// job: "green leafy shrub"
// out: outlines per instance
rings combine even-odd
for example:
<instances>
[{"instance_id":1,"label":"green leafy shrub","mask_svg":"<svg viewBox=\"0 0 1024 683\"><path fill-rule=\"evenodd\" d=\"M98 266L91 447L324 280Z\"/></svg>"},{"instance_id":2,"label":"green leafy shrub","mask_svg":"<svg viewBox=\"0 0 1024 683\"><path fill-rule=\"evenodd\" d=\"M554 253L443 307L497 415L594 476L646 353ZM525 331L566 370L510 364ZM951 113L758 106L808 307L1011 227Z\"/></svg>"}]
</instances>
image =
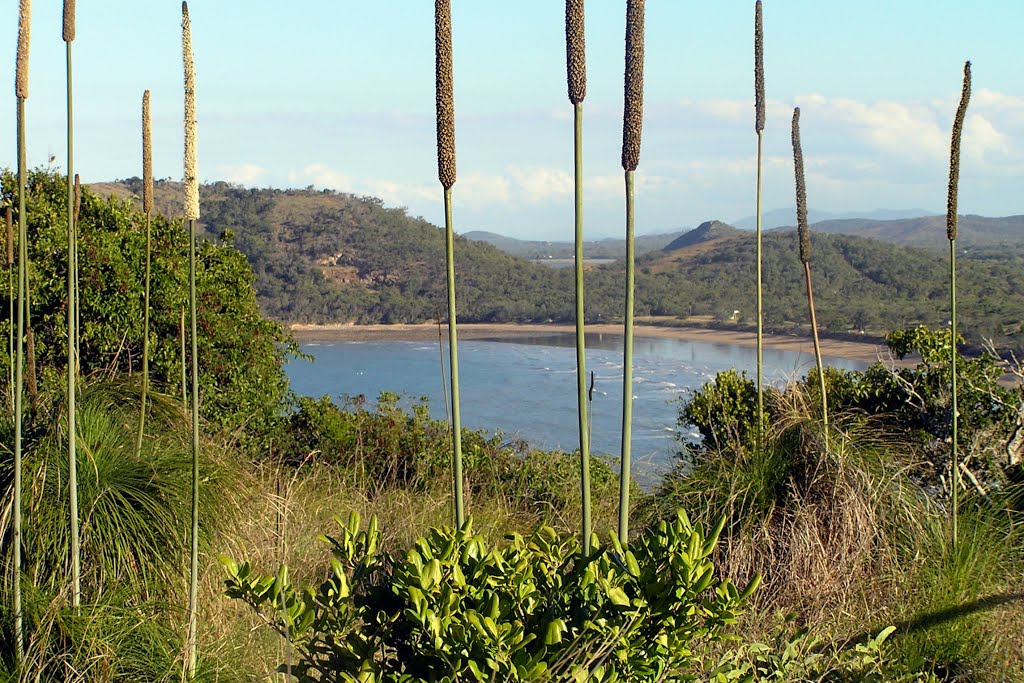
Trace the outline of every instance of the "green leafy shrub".
<instances>
[{"instance_id":1,"label":"green leafy shrub","mask_svg":"<svg viewBox=\"0 0 1024 683\"><path fill-rule=\"evenodd\" d=\"M528 537L512 534L506 547L489 549L468 523L458 530L434 529L400 558L380 553L376 521L363 530L358 515L352 514L335 537L323 537L333 548L331 575L316 588L291 585L286 566L274 574L260 575L248 564L222 558L228 574L227 596L246 602L295 647L299 659L289 671L300 681L544 680L561 677L602 681L649 681L704 669L699 646L720 640L758 584L757 578L741 591L729 581L717 578L710 558L722 526L706 535L681 512L673 522L664 522L625 548L612 535L608 545L583 558L576 538L562 537L544 525Z\"/></svg>"},{"instance_id":2,"label":"green leafy shrub","mask_svg":"<svg viewBox=\"0 0 1024 683\"><path fill-rule=\"evenodd\" d=\"M198 344L202 417L240 436L259 436L272 427L288 396L288 382L281 365L298 350L283 327L261 315L253 288L253 273L244 255L228 245L204 241L197 246ZM145 216L127 200L101 199L84 189L78 221L80 282L80 364L82 375L132 373L141 370L142 353L145 250ZM67 273L66 178L46 169L29 173L28 219L31 304L37 361L43 374L50 368L63 373L67 362ZM153 254L152 265L150 369L153 385L171 395L179 395L182 372L178 337L180 308L188 296L188 236L180 221L154 215L152 223ZM6 170L0 176L0 202L15 206L16 178ZM9 361L7 354L0 354L0 380L7 381ZM7 309L7 289L0 290L0 308ZM63 374L50 373L57 387ZM0 329L6 334L8 322L0 322Z\"/></svg>"}]
</instances>

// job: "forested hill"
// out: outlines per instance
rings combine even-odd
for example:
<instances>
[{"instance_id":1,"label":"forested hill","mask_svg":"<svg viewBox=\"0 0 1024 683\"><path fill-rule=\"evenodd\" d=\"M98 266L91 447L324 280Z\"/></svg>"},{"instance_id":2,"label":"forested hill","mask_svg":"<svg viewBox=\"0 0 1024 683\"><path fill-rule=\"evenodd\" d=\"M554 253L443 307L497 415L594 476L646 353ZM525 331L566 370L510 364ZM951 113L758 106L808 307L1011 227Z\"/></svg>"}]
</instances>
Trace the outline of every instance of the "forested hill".
<instances>
[{"instance_id":1,"label":"forested hill","mask_svg":"<svg viewBox=\"0 0 1024 683\"><path fill-rule=\"evenodd\" d=\"M924 216L892 220L848 219L826 220L811 225L811 231L861 236L908 246L948 249L945 216ZM1000 217L989 217L973 215L958 216L958 245L971 256L977 258L1002 258L1010 254L1024 257L1024 215ZM783 230L795 229L791 227Z\"/></svg>"},{"instance_id":2,"label":"forested hill","mask_svg":"<svg viewBox=\"0 0 1024 683\"><path fill-rule=\"evenodd\" d=\"M247 255L257 278L257 294L265 313L285 322L422 322L446 316L444 231L376 199L309 190L254 190L217 183L202 187L202 227L209 240L228 239ZM913 324L945 325L949 317L945 259L930 250L896 246L869 239L816 233L812 238L812 263L820 327L835 334L862 330L877 334ZM751 324L754 310L754 235L712 221L713 228L678 239L681 248L650 253L638 260L635 309L638 316L709 317L723 324ZM456 238L457 293L460 320L468 322L571 321L574 312L572 269L552 269L511 256L488 244ZM1024 346L1024 261L1018 258L979 260L964 258L958 262L959 314L961 330L975 344L985 336L1018 350ZM768 329L789 332L806 324L802 269L796 255L796 237L788 231L772 231L764 234L764 308ZM622 320L624 275L621 263L588 270L586 297L588 322ZM176 214L180 196L179 184L163 182L157 184L156 204ZM135 179L117 184L92 185L93 192L125 195L140 191Z\"/></svg>"}]
</instances>

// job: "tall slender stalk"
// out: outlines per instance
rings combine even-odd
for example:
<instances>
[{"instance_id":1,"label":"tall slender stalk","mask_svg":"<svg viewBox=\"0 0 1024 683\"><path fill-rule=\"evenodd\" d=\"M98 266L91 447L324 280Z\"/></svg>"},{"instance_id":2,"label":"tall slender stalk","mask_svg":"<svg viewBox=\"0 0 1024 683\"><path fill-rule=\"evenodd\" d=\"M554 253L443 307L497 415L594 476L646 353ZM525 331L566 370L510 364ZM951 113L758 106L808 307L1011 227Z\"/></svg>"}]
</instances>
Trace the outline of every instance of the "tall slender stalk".
<instances>
[{"instance_id":1,"label":"tall slender stalk","mask_svg":"<svg viewBox=\"0 0 1024 683\"><path fill-rule=\"evenodd\" d=\"M151 223L153 204L153 189L150 102L150 91L145 89L142 102L143 200L143 209L146 215L146 240L144 290L144 324L143 337L142 392L140 414L135 453L137 458L140 454L143 440L149 387L149 357L150 311L151 239Z\"/></svg>"},{"instance_id":2,"label":"tall slender stalk","mask_svg":"<svg viewBox=\"0 0 1024 683\"><path fill-rule=\"evenodd\" d=\"M954 120L951 139L950 168L947 201L947 236L950 247L950 357L952 414L951 419L952 440L950 473L952 521L952 542L954 549L958 546L959 486L958 433L958 403L956 365L957 350L956 273L957 206L961 136L971 92L971 62L966 61L964 71L961 98Z\"/></svg>"},{"instance_id":3,"label":"tall slender stalk","mask_svg":"<svg viewBox=\"0 0 1024 683\"><path fill-rule=\"evenodd\" d=\"M759 455L762 451L763 445L764 414L763 405L763 293L762 270L762 180L763 158L763 131L765 126L766 112L763 55L763 35L762 4L761 0L757 0L755 5L754 59L755 67L755 130L757 137L756 200L756 305L757 327L756 353L757 413L756 450Z\"/></svg>"},{"instance_id":4,"label":"tall slender stalk","mask_svg":"<svg viewBox=\"0 0 1024 683\"><path fill-rule=\"evenodd\" d=\"M821 399L825 449L829 448L829 421L826 386L820 345L817 327L810 268L810 237L807 217L808 213L803 158L801 146L799 125L800 109L795 107L792 122L792 142L794 158L799 246L800 259L803 264L813 340Z\"/></svg>"},{"instance_id":5,"label":"tall slender stalk","mask_svg":"<svg viewBox=\"0 0 1024 683\"><path fill-rule=\"evenodd\" d=\"M186 681L194 678L197 661L197 621L199 498L199 400L197 334L196 265L196 221L199 217L199 190L198 186L195 87L195 74L191 38L191 29L187 2L182 2L182 41L184 76L184 217L188 223L189 239L189 302L191 318L192 466L191 545L188 617L187 652L185 664Z\"/></svg>"},{"instance_id":6,"label":"tall slender stalk","mask_svg":"<svg viewBox=\"0 0 1024 683\"><path fill-rule=\"evenodd\" d=\"M81 204L81 187L79 173L74 174L74 197L73 230L74 247L73 251L74 263L74 291L75 311L74 332L76 376L80 373L81 316L78 253L79 229L79 219Z\"/></svg>"},{"instance_id":7,"label":"tall slender stalk","mask_svg":"<svg viewBox=\"0 0 1024 683\"><path fill-rule=\"evenodd\" d=\"M447 281L452 420L454 512L456 526L461 527L464 522L464 511L459 384L459 369L457 351L457 321L455 292L454 243L451 197L451 189L456 180L455 130L452 57L451 13L450 0L435 0L435 54L437 146L439 179L444 191Z\"/></svg>"},{"instance_id":8,"label":"tall slender stalk","mask_svg":"<svg viewBox=\"0 0 1024 683\"><path fill-rule=\"evenodd\" d=\"M9 333L8 346L8 366L9 371L8 384L11 402L9 405L13 406L13 395L15 383L14 372L15 359L14 344L14 244L13 215L11 207L5 207L6 237L8 282L8 301L9 305L8 328Z\"/></svg>"},{"instance_id":9,"label":"tall slender stalk","mask_svg":"<svg viewBox=\"0 0 1024 683\"><path fill-rule=\"evenodd\" d=\"M31 9L31 0L20 0L18 38L16 66L17 131L19 228L18 233L18 321L15 390L15 429L13 491L13 606L16 648L15 655L15 665L20 665L24 650L22 598L21 586L22 538L22 459L24 341L27 306L27 274L26 167L25 102L28 96L28 79Z\"/></svg>"},{"instance_id":10,"label":"tall slender stalk","mask_svg":"<svg viewBox=\"0 0 1024 683\"><path fill-rule=\"evenodd\" d=\"M185 306L183 303L180 308L179 332L180 352L181 382L181 389L183 405L187 411L188 408L187 375L186 342L186 333Z\"/></svg>"},{"instance_id":11,"label":"tall slender stalk","mask_svg":"<svg viewBox=\"0 0 1024 683\"><path fill-rule=\"evenodd\" d=\"M628 541L630 493L632 401L633 397L632 374L634 299L634 173L638 165L640 155L643 112L644 8L644 0L627 0L624 96L623 134L621 161L625 174L626 214L626 279L624 329L622 432L620 472L620 497L618 534L623 544Z\"/></svg>"},{"instance_id":12,"label":"tall slender stalk","mask_svg":"<svg viewBox=\"0 0 1024 683\"><path fill-rule=\"evenodd\" d=\"M72 43L75 37L75 0L64 0L62 37L66 44L67 96L67 192L66 202L68 253L67 292L68 299L67 310L67 428L68 440L67 444L72 572L72 605L78 607L81 601L81 565L78 505L76 444L77 438L76 415L76 379L77 369L75 331L76 315L76 294L75 193L73 166L74 153L73 114Z\"/></svg>"},{"instance_id":13,"label":"tall slender stalk","mask_svg":"<svg viewBox=\"0 0 1024 683\"><path fill-rule=\"evenodd\" d=\"M575 198L574 205L575 227L575 296L578 422L580 449L581 502L581 534L584 555L590 553L591 518L590 446L589 439L586 385L585 341L583 219L583 176L582 143L583 103L586 91L584 0L566 0L566 40L568 97L574 108L574 180Z\"/></svg>"}]
</instances>

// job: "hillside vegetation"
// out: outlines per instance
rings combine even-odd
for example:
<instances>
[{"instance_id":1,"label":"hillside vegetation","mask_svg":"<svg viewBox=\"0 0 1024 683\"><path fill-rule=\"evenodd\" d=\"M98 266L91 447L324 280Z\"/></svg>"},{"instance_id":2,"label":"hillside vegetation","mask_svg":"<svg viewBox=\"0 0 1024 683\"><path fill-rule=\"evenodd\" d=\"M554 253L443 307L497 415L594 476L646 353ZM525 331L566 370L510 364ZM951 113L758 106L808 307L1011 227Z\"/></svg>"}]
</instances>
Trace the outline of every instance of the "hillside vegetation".
<instances>
[{"instance_id":1,"label":"hillside vegetation","mask_svg":"<svg viewBox=\"0 0 1024 683\"><path fill-rule=\"evenodd\" d=\"M229 242L246 254L256 277L257 296L264 313L282 322L326 322L389 323L430 321L445 309L443 236L439 228L376 199L325 191L248 189L217 183L204 187L203 229L208 240ZM816 233L812 234L819 322L826 332L876 334L918 324L943 325L949 316L943 259L932 250L893 245L869 238ZM712 316L721 324L747 324L753 316L754 235L713 220L638 259L636 315L677 317L683 322L693 316ZM466 322L567 322L573 320L572 272L537 265L505 253L490 244L456 238L459 319ZM992 337L1000 347L1024 348L1024 261L1011 255L998 258L960 260L961 329L972 345ZM805 302L794 233L782 230L764 234L765 322L775 332L799 331L804 323ZM615 264L587 271L587 321L615 321L621 318L622 265ZM92 185L93 192L128 196L139 191L137 179L115 184ZM157 206L173 206L181 186L165 181L157 185ZM974 224L967 217L961 226L965 244ZM934 229L938 239L945 239L941 226Z\"/></svg>"}]
</instances>

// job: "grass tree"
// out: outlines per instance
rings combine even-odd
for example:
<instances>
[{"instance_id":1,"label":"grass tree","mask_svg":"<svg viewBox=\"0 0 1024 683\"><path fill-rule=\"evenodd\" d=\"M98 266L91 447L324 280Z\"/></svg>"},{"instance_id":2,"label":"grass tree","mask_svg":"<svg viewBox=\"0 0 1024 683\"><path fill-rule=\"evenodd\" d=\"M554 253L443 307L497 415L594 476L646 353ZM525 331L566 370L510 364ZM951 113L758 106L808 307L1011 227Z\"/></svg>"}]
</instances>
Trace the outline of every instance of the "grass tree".
<instances>
[{"instance_id":1,"label":"grass tree","mask_svg":"<svg viewBox=\"0 0 1024 683\"><path fill-rule=\"evenodd\" d=\"M590 450L588 420L585 355L584 267L583 238L583 184L582 139L583 103L586 92L586 74L584 0L566 0L566 44L568 97L574 108L574 151L575 285L575 297L578 425L579 430L582 515L581 530L584 554L590 553L591 519Z\"/></svg>"},{"instance_id":2,"label":"grass tree","mask_svg":"<svg viewBox=\"0 0 1024 683\"><path fill-rule=\"evenodd\" d=\"M72 55L72 44L75 38L75 0L65 0L63 7L63 28L62 37L66 45L67 125L67 200L66 209L68 253L67 288L67 450L68 464L69 508L71 541L72 605L78 607L81 601L81 561L78 504L76 443L77 439L76 416L76 382L77 378L76 343L76 283L77 259L75 233L76 211L75 175L73 170L74 150Z\"/></svg>"},{"instance_id":3,"label":"grass tree","mask_svg":"<svg viewBox=\"0 0 1024 683\"><path fill-rule=\"evenodd\" d=\"M622 430L618 537L624 542L628 540L631 452L633 323L634 311L634 173L638 165L640 153L643 113L644 12L644 0L627 0L623 129L621 162L625 175L626 217L626 275L624 333Z\"/></svg>"},{"instance_id":4,"label":"grass tree","mask_svg":"<svg viewBox=\"0 0 1024 683\"><path fill-rule=\"evenodd\" d=\"M762 260L762 180L763 158L763 133L765 125L766 112L763 55L763 35L762 4L761 0L756 0L755 6L754 54L755 128L757 138L756 185L756 203L755 210L756 232L756 310L757 324L756 359L757 418L756 447L759 454L763 445L764 418L763 403L763 306Z\"/></svg>"},{"instance_id":5,"label":"grass tree","mask_svg":"<svg viewBox=\"0 0 1024 683\"><path fill-rule=\"evenodd\" d=\"M142 377L142 391L138 430L135 449L136 456L140 455L143 441L149 388L149 348L150 326L150 282L151 260L151 230L153 203L153 189L150 98L150 91L145 89L142 104L142 142L143 164L143 209L146 216L146 237L144 283L144 315Z\"/></svg>"},{"instance_id":6,"label":"grass tree","mask_svg":"<svg viewBox=\"0 0 1024 683\"><path fill-rule=\"evenodd\" d=\"M457 350L457 326L454 257L454 240L451 191L456 179L456 165L451 16L450 0L435 0L435 65L437 150L439 179L444 191L447 285L449 328L449 340L453 466L453 487L455 524L460 528L464 522L464 511L459 384L459 370Z\"/></svg>"},{"instance_id":7,"label":"grass tree","mask_svg":"<svg viewBox=\"0 0 1024 683\"><path fill-rule=\"evenodd\" d=\"M799 250L799 257L803 265L809 312L820 394L825 449L829 447L829 419L825 378L814 303L810 264L810 240L805 177L799 125L800 109L795 107L792 120L792 141L794 160Z\"/></svg>"},{"instance_id":8,"label":"grass tree","mask_svg":"<svg viewBox=\"0 0 1024 683\"><path fill-rule=\"evenodd\" d=\"M971 62L965 62L961 97L952 127L946 227L950 250L950 361L951 383L951 430L952 434L950 470L952 533L953 547L958 543L959 490L958 428L958 406L956 364L957 349L956 268L957 209L961 136L971 92Z\"/></svg>"},{"instance_id":9,"label":"grass tree","mask_svg":"<svg viewBox=\"0 0 1024 683\"><path fill-rule=\"evenodd\" d=\"M22 546L22 472L24 369L25 344L24 340L27 312L27 273L26 157L25 104L28 97L28 81L31 11L31 0L20 0L17 50L15 91L17 102L18 209L18 288L17 343L15 379L15 415L12 534L13 556L13 584L12 595L16 650L15 655L16 661L20 661L24 651L21 579Z\"/></svg>"},{"instance_id":10,"label":"grass tree","mask_svg":"<svg viewBox=\"0 0 1024 683\"><path fill-rule=\"evenodd\" d=\"M184 666L186 680L193 680L197 661L197 625L199 502L199 409L196 281L196 222L199 217L199 196L197 158L197 124L195 94L195 73L192 47L190 19L187 2L182 2L182 43L184 78L184 217L188 224L189 244L189 302L191 318L191 405L192 427L192 485L190 571L189 578L188 624L186 642L187 651Z\"/></svg>"}]
</instances>

